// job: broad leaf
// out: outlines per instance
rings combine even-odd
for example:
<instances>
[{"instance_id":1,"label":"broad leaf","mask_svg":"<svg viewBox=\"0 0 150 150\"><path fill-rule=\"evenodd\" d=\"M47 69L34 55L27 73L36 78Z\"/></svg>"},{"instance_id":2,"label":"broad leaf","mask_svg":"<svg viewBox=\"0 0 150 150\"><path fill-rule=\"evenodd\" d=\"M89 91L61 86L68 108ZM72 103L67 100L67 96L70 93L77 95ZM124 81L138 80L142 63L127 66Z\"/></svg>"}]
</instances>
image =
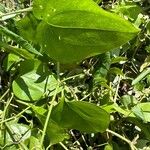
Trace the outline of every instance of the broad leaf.
<instances>
[{"instance_id":1,"label":"broad leaf","mask_svg":"<svg viewBox=\"0 0 150 150\"><path fill-rule=\"evenodd\" d=\"M40 99L43 98L44 94L48 94L50 91L54 90L57 84L57 81L53 75L49 72L47 67L38 61L32 60L28 60L26 61L21 63L20 66L20 74L18 78L14 81L12 85L14 93L18 98L27 101L35 101Z\"/></svg>"},{"instance_id":2,"label":"broad leaf","mask_svg":"<svg viewBox=\"0 0 150 150\"><path fill-rule=\"evenodd\" d=\"M61 102L53 109L52 114L52 119L56 121L59 125L65 128L74 129L89 133L92 132L92 133L97 132L104 132L108 126L109 124L109 115L106 111L95 105L87 102L77 101L69 101L61 100Z\"/></svg>"},{"instance_id":3,"label":"broad leaf","mask_svg":"<svg viewBox=\"0 0 150 150\"><path fill-rule=\"evenodd\" d=\"M139 30L135 28L132 24L116 15L105 11L98 6L94 1L90 0L56 0L58 1L52 0L35 0L33 7L33 12L35 16L39 19L44 20L39 26L37 30L38 35L37 36L37 40L41 45L47 54L52 58L57 61L61 63L69 63L78 62L84 59L116 48L125 43L134 37L139 31Z\"/></svg>"}]
</instances>

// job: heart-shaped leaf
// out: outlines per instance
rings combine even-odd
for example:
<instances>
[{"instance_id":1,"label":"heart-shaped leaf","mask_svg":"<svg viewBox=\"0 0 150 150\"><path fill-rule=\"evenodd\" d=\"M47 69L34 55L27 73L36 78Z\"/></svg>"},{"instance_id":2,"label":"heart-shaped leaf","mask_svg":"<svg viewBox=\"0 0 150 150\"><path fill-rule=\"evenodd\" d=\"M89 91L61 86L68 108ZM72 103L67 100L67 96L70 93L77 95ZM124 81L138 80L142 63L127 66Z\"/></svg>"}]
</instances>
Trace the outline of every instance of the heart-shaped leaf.
<instances>
[{"instance_id":1,"label":"heart-shaped leaf","mask_svg":"<svg viewBox=\"0 0 150 150\"><path fill-rule=\"evenodd\" d=\"M52 0L35 0L33 7L33 12L35 16L39 19L44 20L39 26L37 30L37 42L40 43L43 48L48 55L55 60L61 63L69 63L78 62L88 57L96 55L111 50L120 46L128 41L134 37L140 31L130 23L122 18L114 14L107 12L99 7L94 1L90 0L56 0L58 1Z\"/></svg>"}]
</instances>

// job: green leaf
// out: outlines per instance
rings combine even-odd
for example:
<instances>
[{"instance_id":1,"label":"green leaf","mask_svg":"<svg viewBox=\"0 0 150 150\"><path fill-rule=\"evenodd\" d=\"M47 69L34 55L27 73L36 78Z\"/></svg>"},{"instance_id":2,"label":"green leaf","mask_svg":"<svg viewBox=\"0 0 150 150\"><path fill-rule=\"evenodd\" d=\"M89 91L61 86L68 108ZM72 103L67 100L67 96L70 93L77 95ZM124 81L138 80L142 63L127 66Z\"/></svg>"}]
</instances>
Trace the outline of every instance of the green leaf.
<instances>
[{"instance_id":1,"label":"green leaf","mask_svg":"<svg viewBox=\"0 0 150 150\"><path fill-rule=\"evenodd\" d=\"M63 99L62 99L60 103L54 107L53 111L51 116L53 120L54 120L61 126L65 128L74 129L89 133L99 132L103 132L107 129L110 120L109 115L106 111L95 105L87 102L79 101L67 101Z\"/></svg>"},{"instance_id":2,"label":"green leaf","mask_svg":"<svg viewBox=\"0 0 150 150\"><path fill-rule=\"evenodd\" d=\"M116 5L112 11L113 11L118 14L121 15L128 17L128 19L132 20L130 21L135 21L140 13L142 13L142 11L141 7L139 7L136 3L132 2L124 2L124 1L118 5Z\"/></svg>"},{"instance_id":3,"label":"green leaf","mask_svg":"<svg viewBox=\"0 0 150 150\"><path fill-rule=\"evenodd\" d=\"M49 72L47 66L46 66L39 61L37 60L29 60L22 62L20 65L20 73L19 77L15 80L13 82L12 86L14 94L20 99L27 101L35 101L40 99L44 97L44 93L46 96L49 92L54 90L56 86L57 82L57 81L53 75Z\"/></svg>"},{"instance_id":4,"label":"green leaf","mask_svg":"<svg viewBox=\"0 0 150 150\"><path fill-rule=\"evenodd\" d=\"M48 111L41 106L37 106L30 104L29 104L32 108L36 114L37 115L38 115L44 116L46 113Z\"/></svg>"},{"instance_id":5,"label":"green leaf","mask_svg":"<svg viewBox=\"0 0 150 150\"><path fill-rule=\"evenodd\" d=\"M113 146L111 144L107 144L104 149L105 150L113 150Z\"/></svg>"},{"instance_id":6,"label":"green leaf","mask_svg":"<svg viewBox=\"0 0 150 150\"><path fill-rule=\"evenodd\" d=\"M44 20L39 26L37 30L38 35L37 36L38 41L41 45L46 53L52 58L57 61L61 63L69 63L78 62L86 58L109 51L120 46L128 41L134 37L140 31L132 25L132 24L116 15L105 11L98 6L94 1L90 0L57 0L58 1L50 0L52 1L46 0L35 0L33 6L33 12L35 16L39 19Z\"/></svg>"},{"instance_id":7,"label":"green leaf","mask_svg":"<svg viewBox=\"0 0 150 150\"><path fill-rule=\"evenodd\" d=\"M124 95L121 97L121 101L124 106L126 109L130 109L131 107L132 106L136 104L137 102L135 98L136 97L134 97L131 95Z\"/></svg>"},{"instance_id":8,"label":"green leaf","mask_svg":"<svg viewBox=\"0 0 150 150\"><path fill-rule=\"evenodd\" d=\"M16 55L12 54L8 54L8 56L4 59L3 66L7 72L9 70L13 64L20 61L20 58Z\"/></svg>"},{"instance_id":9,"label":"green leaf","mask_svg":"<svg viewBox=\"0 0 150 150\"><path fill-rule=\"evenodd\" d=\"M138 139L137 141L136 148L137 146L138 150L142 150L144 149L147 150L145 149L149 150L150 148L149 144L149 140L145 139Z\"/></svg>"},{"instance_id":10,"label":"green leaf","mask_svg":"<svg viewBox=\"0 0 150 150\"><path fill-rule=\"evenodd\" d=\"M142 121L145 121L150 122L150 102L144 102L146 103L142 103L138 104L138 107L140 107L144 116L144 120Z\"/></svg>"},{"instance_id":11,"label":"green leaf","mask_svg":"<svg viewBox=\"0 0 150 150\"><path fill-rule=\"evenodd\" d=\"M0 26L0 33L1 33L9 37L13 40L17 42L18 45L19 43L20 47L21 45L23 49L25 49L30 52L34 54L42 56L42 54L35 49L34 49L30 43L27 42L29 41L27 41L20 36L13 32L9 30L1 25Z\"/></svg>"},{"instance_id":12,"label":"green leaf","mask_svg":"<svg viewBox=\"0 0 150 150\"><path fill-rule=\"evenodd\" d=\"M7 129L5 142L9 145L10 144L14 144L14 140L17 141L23 142L29 138L30 138L31 134L30 126L24 125L26 124L17 123L16 120L15 121L11 121L6 123ZM0 132L0 136L3 140L3 137L1 137L2 131L1 129ZM10 147L8 147L8 150L9 150ZM14 148L15 150L15 147Z\"/></svg>"},{"instance_id":13,"label":"green leaf","mask_svg":"<svg viewBox=\"0 0 150 150\"><path fill-rule=\"evenodd\" d=\"M0 12L4 13L5 12L5 8L4 4L0 4Z\"/></svg>"},{"instance_id":14,"label":"green leaf","mask_svg":"<svg viewBox=\"0 0 150 150\"><path fill-rule=\"evenodd\" d=\"M144 70L146 68L150 66L150 55L148 55L145 60L143 64L142 64L140 68L140 72Z\"/></svg>"},{"instance_id":15,"label":"green leaf","mask_svg":"<svg viewBox=\"0 0 150 150\"><path fill-rule=\"evenodd\" d=\"M148 75L147 78L147 84L150 88L150 75Z\"/></svg>"},{"instance_id":16,"label":"green leaf","mask_svg":"<svg viewBox=\"0 0 150 150\"><path fill-rule=\"evenodd\" d=\"M108 52L106 53L105 53L99 56L99 61L94 69L95 71L93 77L94 75L94 81L95 83L99 82L103 82L107 83L107 80L105 79L107 75L108 71L110 67L110 61L111 61L110 57L110 53Z\"/></svg>"},{"instance_id":17,"label":"green leaf","mask_svg":"<svg viewBox=\"0 0 150 150\"><path fill-rule=\"evenodd\" d=\"M38 149L36 150L40 149L41 146L40 143L39 139L33 136L30 137L29 149Z\"/></svg>"},{"instance_id":18,"label":"green leaf","mask_svg":"<svg viewBox=\"0 0 150 150\"><path fill-rule=\"evenodd\" d=\"M63 141L63 140L68 138L69 137L65 130L63 129L65 128L63 128L58 124L54 121L50 119L48 125L47 129L46 133L47 131L47 136L48 136L50 140L50 144L52 145L60 142Z\"/></svg>"},{"instance_id":19,"label":"green leaf","mask_svg":"<svg viewBox=\"0 0 150 150\"><path fill-rule=\"evenodd\" d=\"M121 107L116 104L108 104L110 105L106 104L108 105L103 105L102 108L109 113L117 112L124 115L126 117L130 117L128 116L133 117L134 117L136 116L132 113L130 113L132 112L126 109L121 108Z\"/></svg>"},{"instance_id":20,"label":"green leaf","mask_svg":"<svg viewBox=\"0 0 150 150\"><path fill-rule=\"evenodd\" d=\"M128 61L127 60L127 58L125 57L113 57L111 60L111 64L119 63L124 62Z\"/></svg>"},{"instance_id":21,"label":"green leaf","mask_svg":"<svg viewBox=\"0 0 150 150\"><path fill-rule=\"evenodd\" d=\"M145 120L145 116L142 109L140 109L142 108L138 106L140 105L137 105L132 108L132 112L134 113L136 117L142 120L146 123L147 123L146 118Z\"/></svg>"},{"instance_id":22,"label":"green leaf","mask_svg":"<svg viewBox=\"0 0 150 150\"><path fill-rule=\"evenodd\" d=\"M3 47L4 48L6 52L8 52L12 54L14 54L22 58L27 59L34 59L35 56L26 50L21 48L16 48L18 47L8 45L7 43L1 42L0 43L0 47Z\"/></svg>"},{"instance_id":23,"label":"green leaf","mask_svg":"<svg viewBox=\"0 0 150 150\"><path fill-rule=\"evenodd\" d=\"M94 3L95 1L98 5L102 0L94 0Z\"/></svg>"},{"instance_id":24,"label":"green leaf","mask_svg":"<svg viewBox=\"0 0 150 150\"><path fill-rule=\"evenodd\" d=\"M120 69L116 67L113 67L109 69L109 74L112 74L124 76L124 74L121 69Z\"/></svg>"}]
</instances>

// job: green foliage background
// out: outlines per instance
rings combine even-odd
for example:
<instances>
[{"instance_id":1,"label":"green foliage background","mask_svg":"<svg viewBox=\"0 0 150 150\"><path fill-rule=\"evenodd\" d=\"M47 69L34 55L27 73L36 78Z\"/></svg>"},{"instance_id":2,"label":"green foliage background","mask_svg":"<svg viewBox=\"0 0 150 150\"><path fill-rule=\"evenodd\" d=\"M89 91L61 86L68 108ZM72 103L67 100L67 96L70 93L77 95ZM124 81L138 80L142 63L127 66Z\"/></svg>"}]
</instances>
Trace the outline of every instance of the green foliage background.
<instances>
[{"instance_id":1,"label":"green foliage background","mask_svg":"<svg viewBox=\"0 0 150 150\"><path fill-rule=\"evenodd\" d=\"M25 0L2 0L0 4L0 58L1 62L0 67L0 149L5 150L13 149L14 150L29 150L33 149L38 150L50 149L63 150L131 150L141 150L150 149L150 129L149 125L150 119L150 20L150 0L144 0L71 0L35 0L31 1Z\"/></svg>"}]
</instances>

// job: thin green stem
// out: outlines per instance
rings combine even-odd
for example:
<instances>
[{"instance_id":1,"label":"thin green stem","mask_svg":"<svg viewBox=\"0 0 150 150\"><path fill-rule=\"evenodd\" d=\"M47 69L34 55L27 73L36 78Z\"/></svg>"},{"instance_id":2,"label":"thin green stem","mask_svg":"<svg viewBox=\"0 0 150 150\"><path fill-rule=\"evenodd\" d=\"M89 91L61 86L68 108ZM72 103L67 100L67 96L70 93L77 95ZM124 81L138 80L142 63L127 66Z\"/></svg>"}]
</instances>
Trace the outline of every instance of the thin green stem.
<instances>
[{"instance_id":1,"label":"thin green stem","mask_svg":"<svg viewBox=\"0 0 150 150\"><path fill-rule=\"evenodd\" d=\"M57 62L57 78L59 82L60 80L60 64L61 63Z\"/></svg>"},{"instance_id":2,"label":"thin green stem","mask_svg":"<svg viewBox=\"0 0 150 150\"><path fill-rule=\"evenodd\" d=\"M70 150L61 142L58 143L65 149L63 150Z\"/></svg>"},{"instance_id":3,"label":"thin green stem","mask_svg":"<svg viewBox=\"0 0 150 150\"><path fill-rule=\"evenodd\" d=\"M45 137L48 124L51 114L53 106L54 106L55 99L58 91L59 85L59 83L56 88L55 93L53 97L50 105L48 109L48 113L46 119L43 130L41 139L40 143L42 149L43 146L44 138Z\"/></svg>"},{"instance_id":4,"label":"thin green stem","mask_svg":"<svg viewBox=\"0 0 150 150\"><path fill-rule=\"evenodd\" d=\"M119 87L120 87L121 76L118 76L118 83L116 89L116 90L113 101L115 104L118 96Z\"/></svg>"},{"instance_id":5,"label":"thin green stem","mask_svg":"<svg viewBox=\"0 0 150 150\"><path fill-rule=\"evenodd\" d=\"M149 74L150 74L150 67L146 69L137 77L137 78L132 81L132 85L134 85L138 83L140 81L146 76Z\"/></svg>"},{"instance_id":6,"label":"thin green stem","mask_svg":"<svg viewBox=\"0 0 150 150\"><path fill-rule=\"evenodd\" d=\"M18 118L25 112L32 107L30 106L28 107L16 115L12 117L1 121L0 124L10 121L14 119L17 119Z\"/></svg>"},{"instance_id":7,"label":"thin green stem","mask_svg":"<svg viewBox=\"0 0 150 150\"><path fill-rule=\"evenodd\" d=\"M79 75L75 75L64 79L60 82L66 82L64 81L70 80L77 77L81 76L85 76L82 74L77 74Z\"/></svg>"},{"instance_id":8,"label":"thin green stem","mask_svg":"<svg viewBox=\"0 0 150 150\"><path fill-rule=\"evenodd\" d=\"M0 97L0 101L9 93L10 89L7 89L5 93Z\"/></svg>"},{"instance_id":9,"label":"thin green stem","mask_svg":"<svg viewBox=\"0 0 150 150\"><path fill-rule=\"evenodd\" d=\"M4 109L2 117L2 121L5 119L7 110L14 96L13 93L12 95L6 104L5 108Z\"/></svg>"},{"instance_id":10,"label":"thin green stem","mask_svg":"<svg viewBox=\"0 0 150 150\"><path fill-rule=\"evenodd\" d=\"M8 108L14 96L12 93L12 97L11 95L10 99L8 99L8 100L2 114L2 123L3 121L4 120L5 120L7 114ZM3 133L3 137L4 141L3 139L4 143L3 141L4 145L6 141L6 132L4 123L1 124L1 129L3 130L2 135Z\"/></svg>"},{"instance_id":11,"label":"thin green stem","mask_svg":"<svg viewBox=\"0 0 150 150\"><path fill-rule=\"evenodd\" d=\"M111 130L107 129L106 131L109 133L110 133L116 136L124 141L128 143L131 149L132 150L137 150L137 149L131 141L117 133Z\"/></svg>"}]
</instances>

